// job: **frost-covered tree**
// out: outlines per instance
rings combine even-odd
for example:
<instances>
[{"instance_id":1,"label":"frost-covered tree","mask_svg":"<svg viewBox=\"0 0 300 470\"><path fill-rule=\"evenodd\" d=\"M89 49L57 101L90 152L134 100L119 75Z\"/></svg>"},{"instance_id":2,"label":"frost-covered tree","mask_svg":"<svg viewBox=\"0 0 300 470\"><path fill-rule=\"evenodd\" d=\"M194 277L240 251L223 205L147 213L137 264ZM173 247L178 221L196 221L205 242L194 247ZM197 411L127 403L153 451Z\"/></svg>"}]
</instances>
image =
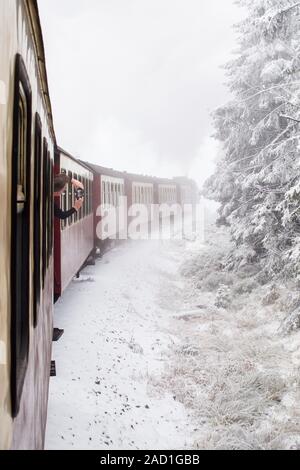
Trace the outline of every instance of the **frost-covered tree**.
<instances>
[{"instance_id":1,"label":"frost-covered tree","mask_svg":"<svg viewBox=\"0 0 300 470\"><path fill-rule=\"evenodd\" d=\"M248 17L236 26L238 34L238 49L235 57L226 67L228 82L233 98L230 102L216 110L214 114L215 137L222 141L224 151L214 174L205 184L208 196L221 202L220 219L230 223L233 237L239 247L235 254L234 263L264 259L264 266L270 273L282 272L284 266L296 268L300 260L300 171L299 160L300 112L300 2L293 0L241 0L237 2L248 9Z\"/></svg>"}]
</instances>

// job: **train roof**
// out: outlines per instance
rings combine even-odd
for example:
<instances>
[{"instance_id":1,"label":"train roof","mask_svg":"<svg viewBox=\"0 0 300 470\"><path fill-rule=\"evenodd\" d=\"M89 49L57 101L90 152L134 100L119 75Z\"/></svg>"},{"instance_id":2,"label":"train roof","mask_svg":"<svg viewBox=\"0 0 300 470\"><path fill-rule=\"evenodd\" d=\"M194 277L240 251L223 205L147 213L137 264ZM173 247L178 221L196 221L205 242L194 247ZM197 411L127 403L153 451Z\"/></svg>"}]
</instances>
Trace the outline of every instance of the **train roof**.
<instances>
[{"instance_id":1,"label":"train roof","mask_svg":"<svg viewBox=\"0 0 300 470\"><path fill-rule=\"evenodd\" d=\"M134 173L129 173L125 171L113 170L115 169L105 167L95 164L87 162L84 162L92 171L98 174L127 179L131 181L136 181L148 183L167 184L176 184L176 181L174 179L160 178L153 176L136 174Z\"/></svg>"},{"instance_id":2,"label":"train roof","mask_svg":"<svg viewBox=\"0 0 300 470\"><path fill-rule=\"evenodd\" d=\"M187 185L195 187L197 187L197 183L191 178L185 176L182 176L178 177L174 177L174 181L175 181L179 184L183 185Z\"/></svg>"},{"instance_id":3,"label":"train roof","mask_svg":"<svg viewBox=\"0 0 300 470\"><path fill-rule=\"evenodd\" d=\"M57 146L57 150L60 154L61 153L69 158L75 162L91 172L91 168L84 162L81 160L73 156L68 152L61 148L62 147Z\"/></svg>"},{"instance_id":4,"label":"train roof","mask_svg":"<svg viewBox=\"0 0 300 470\"><path fill-rule=\"evenodd\" d=\"M38 5L37 0L25 0L24 2L25 4L35 48L36 61L44 103L46 110L48 123L54 142L56 142L56 139L53 121L53 116L49 90L47 72L43 37L39 13Z\"/></svg>"},{"instance_id":5,"label":"train roof","mask_svg":"<svg viewBox=\"0 0 300 470\"><path fill-rule=\"evenodd\" d=\"M111 168L107 168L99 165L93 164L89 162L83 162L89 169L95 173L102 175L105 175L118 178L123 178L124 180L126 173L124 172L118 171Z\"/></svg>"}]
</instances>

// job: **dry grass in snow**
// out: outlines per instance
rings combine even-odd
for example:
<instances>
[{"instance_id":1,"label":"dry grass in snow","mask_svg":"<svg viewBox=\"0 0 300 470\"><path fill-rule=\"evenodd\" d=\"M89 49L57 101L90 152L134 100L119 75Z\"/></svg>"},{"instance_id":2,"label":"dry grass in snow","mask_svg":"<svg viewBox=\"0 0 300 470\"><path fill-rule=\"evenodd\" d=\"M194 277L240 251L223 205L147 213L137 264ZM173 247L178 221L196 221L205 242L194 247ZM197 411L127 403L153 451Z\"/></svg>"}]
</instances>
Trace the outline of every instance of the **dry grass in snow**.
<instances>
[{"instance_id":1,"label":"dry grass in snow","mask_svg":"<svg viewBox=\"0 0 300 470\"><path fill-rule=\"evenodd\" d=\"M256 282L254 275L225 272L222 268L222 257L229 244L226 230L210 228L210 241L200 251L195 243L182 266L182 274L185 279L185 298L187 309L178 313L175 329L178 340L169 351L168 366L162 378L152 380L156 387L171 389L175 399L181 402L191 410L195 425L195 448L204 449L300 449L300 332L287 336L281 336L279 327L285 315L287 292L283 289L278 288L278 294L270 296L269 292L275 287L261 286ZM216 300L220 286L226 290L227 308L218 308Z\"/></svg>"}]
</instances>

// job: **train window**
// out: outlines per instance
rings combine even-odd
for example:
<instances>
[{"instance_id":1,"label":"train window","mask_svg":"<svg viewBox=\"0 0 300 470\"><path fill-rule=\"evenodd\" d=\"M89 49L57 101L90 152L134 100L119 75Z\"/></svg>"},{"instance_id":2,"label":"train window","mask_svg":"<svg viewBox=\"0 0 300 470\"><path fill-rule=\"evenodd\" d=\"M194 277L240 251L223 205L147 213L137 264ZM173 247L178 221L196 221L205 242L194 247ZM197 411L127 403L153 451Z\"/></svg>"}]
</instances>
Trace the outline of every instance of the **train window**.
<instances>
[{"instance_id":1,"label":"train window","mask_svg":"<svg viewBox=\"0 0 300 470\"><path fill-rule=\"evenodd\" d=\"M81 214L82 210L80 209L77 213L77 220L80 220L81 218ZM78 175L77 180L81 182L81 177L82 176Z\"/></svg>"},{"instance_id":2,"label":"train window","mask_svg":"<svg viewBox=\"0 0 300 470\"><path fill-rule=\"evenodd\" d=\"M53 229L54 229L53 223L54 217L54 170L53 163L50 156L50 152L49 154L50 172L50 180L49 201L49 261L53 251L54 233Z\"/></svg>"},{"instance_id":3,"label":"train window","mask_svg":"<svg viewBox=\"0 0 300 470\"><path fill-rule=\"evenodd\" d=\"M85 190L86 193L84 198L83 211L83 217L86 217L87 213L87 208L88 192L87 181L85 177L83 179L83 183Z\"/></svg>"},{"instance_id":4,"label":"train window","mask_svg":"<svg viewBox=\"0 0 300 470\"><path fill-rule=\"evenodd\" d=\"M109 188L109 183L107 182L105 183L106 191L106 202L108 206L110 203Z\"/></svg>"},{"instance_id":5,"label":"train window","mask_svg":"<svg viewBox=\"0 0 300 470\"><path fill-rule=\"evenodd\" d=\"M90 191L89 180L90 179L86 178L86 185L87 193L85 201L86 199L86 215L90 214L89 213L89 207L90 195Z\"/></svg>"},{"instance_id":6,"label":"train window","mask_svg":"<svg viewBox=\"0 0 300 470\"><path fill-rule=\"evenodd\" d=\"M51 256L52 248L52 225L53 211L52 207L53 203L53 186L52 165L50 153L48 150L47 157L47 212L47 266L49 266Z\"/></svg>"},{"instance_id":7,"label":"train window","mask_svg":"<svg viewBox=\"0 0 300 470\"><path fill-rule=\"evenodd\" d=\"M116 182L115 187L115 206L118 207L119 195L119 186Z\"/></svg>"},{"instance_id":8,"label":"train window","mask_svg":"<svg viewBox=\"0 0 300 470\"><path fill-rule=\"evenodd\" d=\"M85 191L85 195L83 203L82 211L83 215L83 219L86 215L87 211L87 196L88 190L86 184L86 178L84 177L82 177L82 181Z\"/></svg>"},{"instance_id":9,"label":"train window","mask_svg":"<svg viewBox=\"0 0 300 470\"><path fill-rule=\"evenodd\" d=\"M109 187L109 183L107 182L105 183L106 191L106 202L108 206L110 203Z\"/></svg>"},{"instance_id":10,"label":"train window","mask_svg":"<svg viewBox=\"0 0 300 470\"><path fill-rule=\"evenodd\" d=\"M41 241L42 237L41 228L41 204L42 200L41 196L42 180L41 170L42 168L41 164L42 160L42 127L40 118L38 114L35 115L35 131L34 154L34 274L33 305L34 305L33 316L34 327L37 326L41 292Z\"/></svg>"},{"instance_id":11,"label":"train window","mask_svg":"<svg viewBox=\"0 0 300 470\"><path fill-rule=\"evenodd\" d=\"M91 213L92 209L91 203L92 197L92 183L90 179L88 179L89 193L89 203L88 201L89 206L88 204L89 210L89 214Z\"/></svg>"},{"instance_id":12,"label":"train window","mask_svg":"<svg viewBox=\"0 0 300 470\"><path fill-rule=\"evenodd\" d=\"M67 209L68 198L67 189L65 189L63 193L61 195L61 208L64 213ZM63 230L67 227L67 223L68 223L67 219L63 219L65 220L61 220L61 229ZM61 173L67 174L65 169L61 169Z\"/></svg>"},{"instance_id":13,"label":"train window","mask_svg":"<svg viewBox=\"0 0 300 470\"><path fill-rule=\"evenodd\" d=\"M76 223L78 221L79 215L77 211L74 214L74 223ZM74 188L72 189L73 197L73 204L75 201L75 195ZM78 179L77 173L76 175L75 172L73 176L75 180L79 180Z\"/></svg>"},{"instance_id":14,"label":"train window","mask_svg":"<svg viewBox=\"0 0 300 470\"><path fill-rule=\"evenodd\" d=\"M84 203L79 211L79 218L82 219L84 214ZM84 184L84 181L82 176L79 176L79 181Z\"/></svg>"},{"instance_id":15,"label":"train window","mask_svg":"<svg viewBox=\"0 0 300 470\"><path fill-rule=\"evenodd\" d=\"M17 417L28 363L29 339L29 323L30 301L29 295L30 277L30 252L33 247L30 238L30 208L31 186L30 176L31 172L31 129L32 121L31 98L31 89L29 79L21 55L16 55L13 124L12 182L11 243L11 366L11 390L12 416Z\"/></svg>"},{"instance_id":16,"label":"train window","mask_svg":"<svg viewBox=\"0 0 300 470\"><path fill-rule=\"evenodd\" d=\"M105 198L105 204L108 204L108 196L107 191L106 182L103 183L104 188Z\"/></svg>"},{"instance_id":17,"label":"train window","mask_svg":"<svg viewBox=\"0 0 300 470\"><path fill-rule=\"evenodd\" d=\"M116 204L117 208L119 206L119 202L120 188L120 184L118 184L120 183L116 184Z\"/></svg>"},{"instance_id":18,"label":"train window","mask_svg":"<svg viewBox=\"0 0 300 470\"><path fill-rule=\"evenodd\" d=\"M92 195L93 187L92 180L89 179L88 181L89 187L89 213L93 212L92 211Z\"/></svg>"},{"instance_id":19,"label":"train window","mask_svg":"<svg viewBox=\"0 0 300 470\"><path fill-rule=\"evenodd\" d=\"M86 209L86 199L84 196L84 199L81 211L81 218L84 218L85 217ZM84 177L81 177L81 181L84 187L85 188L86 188L86 184L85 179Z\"/></svg>"},{"instance_id":20,"label":"train window","mask_svg":"<svg viewBox=\"0 0 300 470\"><path fill-rule=\"evenodd\" d=\"M79 216L81 220L83 217L84 211L84 203L79 211ZM84 181L82 176L79 176L79 180L83 185L84 183Z\"/></svg>"},{"instance_id":21,"label":"train window","mask_svg":"<svg viewBox=\"0 0 300 470\"><path fill-rule=\"evenodd\" d=\"M46 268L47 248L47 202L46 204L47 198L48 189L47 171L47 167L48 145L46 140L44 137L43 142L43 147L42 170L43 190L42 192L43 196L42 197L42 265L43 275L42 279L43 283L43 288L45 283Z\"/></svg>"},{"instance_id":22,"label":"train window","mask_svg":"<svg viewBox=\"0 0 300 470\"><path fill-rule=\"evenodd\" d=\"M111 191L111 184L109 183L107 183L108 191L108 203L111 204L112 204Z\"/></svg>"},{"instance_id":23,"label":"train window","mask_svg":"<svg viewBox=\"0 0 300 470\"><path fill-rule=\"evenodd\" d=\"M105 205L106 203L106 198L105 183L104 185L103 181L101 181L101 201L102 205Z\"/></svg>"},{"instance_id":24,"label":"train window","mask_svg":"<svg viewBox=\"0 0 300 470\"><path fill-rule=\"evenodd\" d=\"M115 206L115 184L113 183L111 183L111 197L112 205Z\"/></svg>"},{"instance_id":25,"label":"train window","mask_svg":"<svg viewBox=\"0 0 300 470\"><path fill-rule=\"evenodd\" d=\"M104 188L105 200L105 205L109 204L108 203L108 198L107 191L106 182L103 183Z\"/></svg>"},{"instance_id":26,"label":"train window","mask_svg":"<svg viewBox=\"0 0 300 470\"><path fill-rule=\"evenodd\" d=\"M90 214L89 213L89 209L90 195L90 189L89 180L90 179L86 178L86 187L87 191L86 200L86 215Z\"/></svg>"},{"instance_id":27,"label":"train window","mask_svg":"<svg viewBox=\"0 0 300 470\"><path fill-rule=\"evenodd\" d=\"M68 210L70 210L72 208L73 204L73 186L71 182L71 181L73 178L72 172L70 171L68 171L69 181L67 188L68 196ZM70 227L73 223L73 214L72 216L68 218L68 224Z\"/></svg>"}]
</instances>

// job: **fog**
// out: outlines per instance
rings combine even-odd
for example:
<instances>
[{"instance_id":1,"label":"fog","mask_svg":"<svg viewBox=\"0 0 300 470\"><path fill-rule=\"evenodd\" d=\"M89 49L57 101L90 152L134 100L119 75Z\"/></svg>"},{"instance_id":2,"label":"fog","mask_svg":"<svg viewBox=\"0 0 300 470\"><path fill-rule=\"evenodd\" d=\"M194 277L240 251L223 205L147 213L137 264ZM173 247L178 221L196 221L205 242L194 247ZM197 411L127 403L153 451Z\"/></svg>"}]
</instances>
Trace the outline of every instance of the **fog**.
<instances>
[{"instance_id":1,"label":"fog","mask_svg":"<svg viewBox=\"0 0 300 470\"><path fill-rule=\"evenodd\" d=\"M235 47L235 35L231 26L241 18L241 11L232 0L216 0L209 2L198 0L40 0L39 5L45 45L51 98L58 144L74 155L86 160L117 169L168 177L183 175L192 176L200 185L213 170L214 160L219 150L217 142L212 138L211 111L230 97L224 84L225 78L224 71L220 66L230 59L232 51Z\"/></svg>"}]
</instances>

